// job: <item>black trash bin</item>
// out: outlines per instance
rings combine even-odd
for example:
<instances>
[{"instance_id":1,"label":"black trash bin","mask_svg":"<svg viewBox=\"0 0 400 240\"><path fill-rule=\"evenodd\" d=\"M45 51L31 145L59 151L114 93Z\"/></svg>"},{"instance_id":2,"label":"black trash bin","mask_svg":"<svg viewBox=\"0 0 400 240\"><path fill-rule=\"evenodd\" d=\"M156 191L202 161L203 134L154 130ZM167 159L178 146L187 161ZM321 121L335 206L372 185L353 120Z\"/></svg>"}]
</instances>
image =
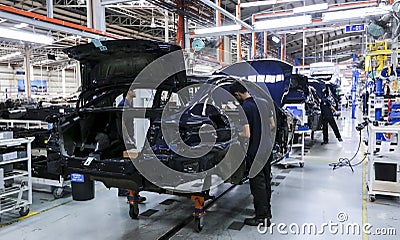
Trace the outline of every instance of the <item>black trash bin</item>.
<instances>
[{"instance_id":1,"label":"black trash bin","mask_svg":"<svg viewBox=\"0 0 400 240\"><path fill-rule=\"evenodd\" d=\"M95 190L94 181L90 179L89 175L80 174L76 173L71 173L71 178L72 196L73 200L79 201L83 201L90 200L94 198Z\"/></svg>"}]
</instances>

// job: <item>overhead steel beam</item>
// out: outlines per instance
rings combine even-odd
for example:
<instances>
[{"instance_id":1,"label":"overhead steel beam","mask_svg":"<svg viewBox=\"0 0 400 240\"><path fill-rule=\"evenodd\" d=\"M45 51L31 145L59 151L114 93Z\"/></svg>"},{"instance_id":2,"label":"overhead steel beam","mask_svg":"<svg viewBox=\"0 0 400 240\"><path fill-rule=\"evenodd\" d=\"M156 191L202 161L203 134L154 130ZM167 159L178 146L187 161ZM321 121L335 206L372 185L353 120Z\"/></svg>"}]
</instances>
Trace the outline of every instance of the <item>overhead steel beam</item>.
<instances>
[{"instance_id":1,"label":"overhead steel beam","mask_svg":"<svg viewBox=\"0 0 400 240\"><path fill-rule=\"evenodd\" d=\"M132 0L103 0L102 2L101 0L101 5L103 6L112 4L123 3L128 2L132 2Z\"/></svg>"},{"instance_id":2,"label":"overhead steel beam","mask_svg":"<svg viewBox=\"0 0 400 240\"><path fill-rule=\"evenodd\" d=\"M237 23L248 29L252 30L253 28L252 26L243 21L239 19L234 15L230 13L213 2L209 0L199 0L202 2L215 10L219 11L226 16Z\"/></svg>"},{"instance_id":3,"label":"overhead steel beam","mask_svg":"<svg viewBox=\"0 0 400 240\"><path fill-rule=\"evenodd\" d=\"M124 38L121 36L101 31L64 21L52 18L49 18L45 16L14 8L0 5L0 18L11 19L15 21L27 23L34 26L40 27L51 30L59 31L72 34L79 35L83 37L98 39L104 38L107 39L119 39Z\"/></svg>"}]
</instances>

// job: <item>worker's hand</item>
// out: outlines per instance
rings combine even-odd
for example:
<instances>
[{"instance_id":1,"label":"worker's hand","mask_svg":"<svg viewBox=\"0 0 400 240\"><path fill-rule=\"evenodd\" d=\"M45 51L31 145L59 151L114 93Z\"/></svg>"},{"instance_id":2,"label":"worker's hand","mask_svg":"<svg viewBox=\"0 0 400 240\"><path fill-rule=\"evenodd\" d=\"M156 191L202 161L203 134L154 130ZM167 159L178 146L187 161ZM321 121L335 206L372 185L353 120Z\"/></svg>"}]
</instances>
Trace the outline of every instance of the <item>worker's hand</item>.
<instances>
[{"instance_id":1,"label":"worker's hand","mask_svg":"<svg viewBox=\"0 0 400 240\"><path fill-rule=\"evenodd\" d=\"M335 116L340 116L341 114L342 113L338 111L334 111L333 114Z\"/></svg>"}]
</instances>

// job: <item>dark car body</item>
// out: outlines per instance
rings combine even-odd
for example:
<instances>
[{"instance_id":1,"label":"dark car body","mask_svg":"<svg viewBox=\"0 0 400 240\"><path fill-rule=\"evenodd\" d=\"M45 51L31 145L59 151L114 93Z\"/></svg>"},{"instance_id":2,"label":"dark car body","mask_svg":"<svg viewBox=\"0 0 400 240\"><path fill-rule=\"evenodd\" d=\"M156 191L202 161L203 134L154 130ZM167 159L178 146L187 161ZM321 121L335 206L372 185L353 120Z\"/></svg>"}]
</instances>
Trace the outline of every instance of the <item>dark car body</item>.
<instances>
[{"instance_id":1,"label":"dark car body","mask_svg":"<svg viewBox=\"0 0 400 240\"><path fill-rule=\"evenodd\" d=\"M290 86L288 90L284 95L282 101L286 106L290 106L290 104L304 104L304 108L306 117L306 121L301 123L303 124L313 131L320 130L321 128L320 120L321 114L319 103L319 100L322 96L319 95L319 87L322 86L320 82L315 80L311 80L306 76L299 74L292 74L290 81Z\"/></svg>"},{"instance_id":2,"label":"dark car body","mask_svg":"<svg viewBox=\"0 0 400 240\"><path fill-rule=\"evenodd\" d=\"M209 189L211 178L215 175L219 177L219 182L229 182L237 184L246 179L248 167L243 160L246 150L238 137L238 131L241 131L240 119L243 114L234 102L234 98L229 92L229 85L236 81L241 81L247 85L257 98L264 99L262 103L272 103L267 90L255 84L228 75L198 76L185 76L183 56L179 47L159 42L140 40L118 40L102 42L107 50L103 51L91 44L74 47L64 51L71 57L79 60L82 68L82 92L78 100L76 111L72 114L61 119L59 124L60 142L60 149L69 172L83 174L93 180L101 181L108 187L115 187L131 189L136 191L145 190L163 193L184 194L191 192L203 193ZM126 143L123 128L126 117L148 120L148 127L145 134L145 140L136 156L129 155L131 147ZM276 145L281 152L275 155L281 158L282 150L288 148L293 127L291 115L275 107L270 107L270 111L280 110L276 113L279 131L275 135L275 131L268 135L273 139L279 139L280 146ZM115 98L130 89L151 89L151 97L145 107L123 107L115 105ZM170 62L178 71L172 72L156 84L159 74L171 71L167 66ZM192 153L200 152L204 149L208 150L204 155L186 157L185 151ZM200 180L200 186L189 189L185 188L185 184ZM149 65L158 64L150 70L148 75L143 74ZM175 60L164 60L175 53ZM151 171L143 172L143 166Z\"/></svg>"}]
</instances>

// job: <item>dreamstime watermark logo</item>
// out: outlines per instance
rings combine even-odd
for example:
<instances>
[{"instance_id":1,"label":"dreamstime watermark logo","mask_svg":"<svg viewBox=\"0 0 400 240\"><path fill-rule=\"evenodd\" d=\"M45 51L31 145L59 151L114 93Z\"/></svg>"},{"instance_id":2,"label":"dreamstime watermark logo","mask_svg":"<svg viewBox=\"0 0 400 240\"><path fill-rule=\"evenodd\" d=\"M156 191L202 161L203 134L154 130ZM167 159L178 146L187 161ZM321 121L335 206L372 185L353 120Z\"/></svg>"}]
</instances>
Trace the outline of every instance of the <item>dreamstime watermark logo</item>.
<instances>
[{"instance_id":1,"label":"dreamstime watermark logo","mask_svg":"<svg viewBox=\"0 0 400 240\"><path fill-rule=\"evenodd\" d=\"M225 75L217 77L210 77L211 83L203 82L197 85L186 83L185 63L182 51L172 51L149 63L138 75L129 89L154 89L153 107L157 105L161 98L160 92L164 90L168 92L174 91L183 102L177 111L175 103L170 104L172 97L164 106L161 115L158 109L148 109L142 112L124 111L122 115L122 124L136 118L149 119L148 115L152 115L152 122L159 122L150 127L156 141L150 143L148 134L141 154L138 159L128 151L135 167L147 180L160 187L168 190L180 192L200 192L208 190L224 182L232 176L243 164L247 150L239 140L237 135L246 119L233 118L224 113L222 105L234 104L235 98L229 91L229 84L223 84L228 82L239 81L244 85L253 97L258 97L256 103L261 119L261 142L267 142L258 151L249 172L249 177L254 177L268 161L268 157L258 152L271 153L277 129L267 127L271 120L265 118L263 112L270 111L272 119L276 122L274 103L266 87L263 89L255 84ZM129 149L129 130L123 129L123 134L126 147ZM248 64L241 71L247 71L252 75L256 75L256 70ZM188 167L191 171L174 170L169 164L175 165L176 169ZM238 111L245 115L241 106L236 106ZM160 155L167 158L159 159ZM209 52L216 50L212 48Z\"/></svg>"},{"instance_id":2,"label":"dreamstime watermark logo","mask_svg":"<svg viewBox=\"0 0 400 240\"><path fill-rule=\"evenodd\" d=\"M259 224L257 229L260 234L271 234L277 233L281 235L323 235L327 234L336 235L359 235L363 234L372 235L377 235L384 236L382 235L394 236L398 234L396 228L375 228L372 224L368 223L361 224L353 222L347 222L349 216L344 212L339 212L337 215L337 221L330 220L329 222L319 224L311 223L305 223L301 224L293 223L289 224L281 223L271 223L270 227L266 227L266 222Z\"/></svg>"}]
</instances>

